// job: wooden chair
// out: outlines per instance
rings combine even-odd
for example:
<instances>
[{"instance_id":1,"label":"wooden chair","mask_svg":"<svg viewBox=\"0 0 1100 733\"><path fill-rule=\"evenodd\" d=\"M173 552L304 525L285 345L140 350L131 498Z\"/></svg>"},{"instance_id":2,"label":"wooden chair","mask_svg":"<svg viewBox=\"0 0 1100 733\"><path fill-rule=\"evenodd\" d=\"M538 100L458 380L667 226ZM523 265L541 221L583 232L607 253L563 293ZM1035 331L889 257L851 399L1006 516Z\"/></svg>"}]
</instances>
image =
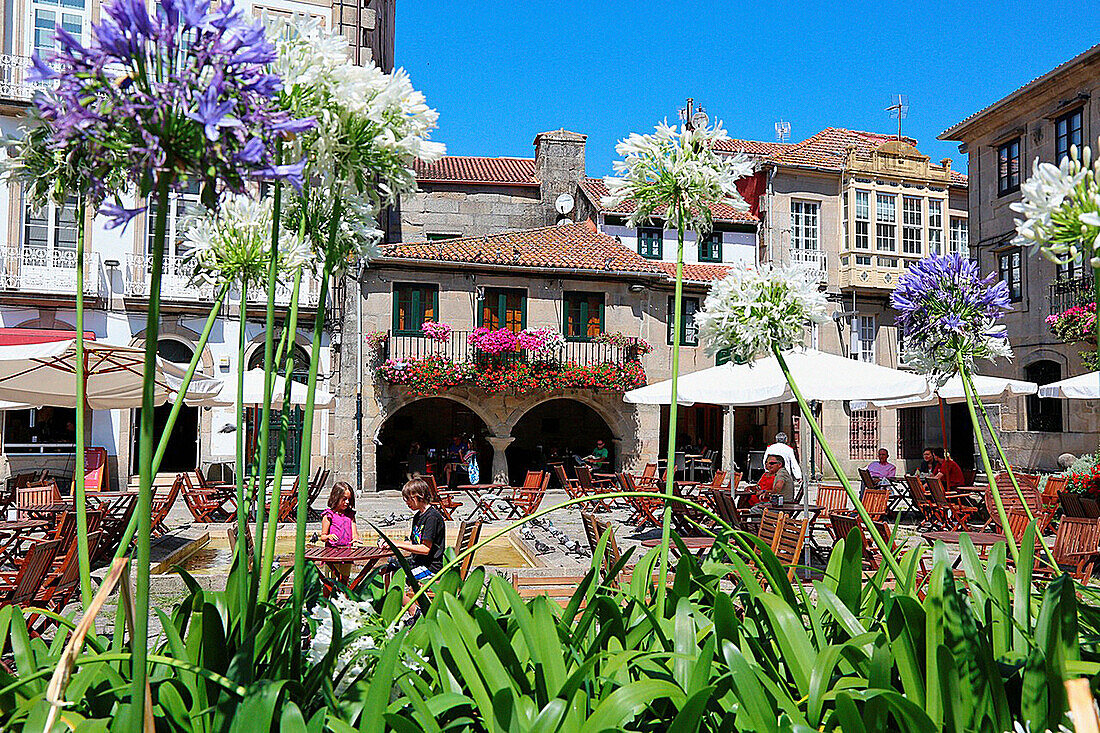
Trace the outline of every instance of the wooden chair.
<instances>
[{"instance_id":1,"label":"wooden chair","mask_svg":"<svg viewBox=\"0 0 1100 733\"><path fill-rule=\"evenodd\" d=\"M138 497L134 495L126 495L102 501L103 518L101 525L103 532L100 542L100 553L115 552L136 509Z\"/></svg>"},{"instance_id":2,"label":"wooden chair","mask_svg":"<svg viewBox=\"0 0 1100 733\"><path fill-rule=\"evenodd\" d=\"M544 497L549 484L550 474L545 471L528 472L523 486L514 491L511 496L503 496L503 501L508 505L506 519L526 517L538 510Z\"/></svg>"},{"instance_id":3,"label":"wooden chair","mask_svg":"<svg viewBox=\"0 0 1100 733\"><path fill-rule=\"evenodd\" d=\"M220 489L210 488L195 488L187 474L183 474L184 478L184 484L182 491L185 502L195 521L199 523L224 523L233 518L234 514L223 507L226 502L225 495ZM196 470L196 475L201 476L201 472Z\"/></svg>"},{"instance_id":4,"label":"wooden chair","mask_svg":"<svg viewBox=\"0 0 1100 733\"><path fill-rule=\"evenodd\" d=\"M60 542L55 539L33 544L22 559L16 572L8 573L0 573L0 606L12 604L19 605L28 605L39 591L47 574L52 567L60 548Z\"/></svg>"},{"instance_id":5,"label":"wooden chair","mask_svg":"<svg viewBox=\"0 0 1100 733\"><path fill-rule=\"evenodd\" d=\"M708 534L702 530L711 523L706 515L695 508L681 502L674 500L670 502L672 522L678 534L682 537L696 537ZM680 492L674 488L676 495L681 496Z\"/></svg>"},{"instance_id":6,"label":"wooden chair","mask_svg":"<svg viewBox=\"0 0 1100 733\"><path fill-rule=\"evenodd\" d=\"M39 483L32 483L22 488L17 489L16 507L18 511L17 516L20 520L31 518L31 514L25 510L28 507L49 505L61 503L62 499L56 481L47 480Z\"/></svg>"},{"instance_id":7,"label":"wooden chair","mask_svg":"<svg viewBox=\"0 0 1100 733\"><path fill-rule=\"evenodd\" d=\"M1066 476L1048 476L1044 490L1040 497L1042 512L1039 525L1039 532L1046 532L1053 522L1059 507L1059 493L1064 490L1067 480Z\"/></svg>"},{"instance_id":8,"label":"wooden chair","mask_svg":"<svg viewBox=\"0 0 1100 733\"><path fill-rule=\"evenodd\" d=\"M106 491L108 487L107 478L107 450L102 447L86 447L85 452L85 493L96 493Z\"/></svg>"},{"instance_id":9,"label":"wooden chair","mask_svg":"<svg viewBox=\"0 0 1100 733\"><path fill-rule=\"evenodd\" d=\"M913 506L921 513L922 521L918 528L939 528L945 525L939 508L931 499L925 489L920 477L916 475L906 475L905 479Z\"/></svg>"},{"instance_id":10,"label":"wooden chair","mask_svg":"<svg viewBox=\"0 0 1100 733\"><path fill-rule=\"evenodd\" d=\"M428 483L429 491L429 504L436 506L447 520L453 519L453 514L454 510L462 506L462 502L456 500L456 492L441 492L438 488L434 477L430 474L426 474L420 477Z\"/></svg>"},{"instance_id":11,"label":"wooden chair","mask_svg":"<svg viewBox=\"0 0 1100 733\"><path fill-rule=\"evenodd\" d=\"M36 596L34 603L61 613L79 590L79 554L77 544L73 543L59 564L55 561L54 570L45 580L41 590ZM102 535L101 531L88 532L89 558L96 556Z\"/></svg>"},{"instance_id":12,"label":"wooden chair","mask_svg":"<svg viewBox=\"0 0 1100 733\"><path fill-rule=\"evenodd\" d=\"M776 537L774 551L781 564L788 566L788 580L792 580L801 554L810 522L809 518L795 519L788 516L782 523Z\"/></svg>"},{"instance_id":13,"label":"wooden chair","mask_svg":"<svg viewBox=\"0 0 1100 733\"><path fill-rule=\"evenodd\" d=\"M654 498L639 496L624 497L624 499L633 512L626 522L635 526L636 531L640 530L648 524L657 527L661 527L661 521L656 517L655 512L660 511L664 502L658 497L658 490L655 485L644 489L635 484L635 479L631 474L622 473L618 476L621 489L625 492L640 492L645 491L653 494Z\"/></svg>"},{"instance_id":14,"label":"wooden chair","mask_svg":"<svg viewBox=\"0 0 1100 733\"><path fill-rule=\"evenodd\" d=\"M255 542L251 531L246 524L245 538L246 540L246 550L248 558L248 563L250 568L254 566L255 558ZM237 524L231 524L227 529L227 535L231 552L235 552L236 545L238 540L238 528Z\"/></svg>"},{"instance_id":15,"label":"wooden chair","mask_svg":"<svg viewBox=\"0 0 1100 733\"><path fill-rule=\"evenodd\" d=\"M161 536L167 533L168 529L165 523L169 512L181 493L185 484L185 474L178 474L171 486L167 495L162 498L154 496L151 510L152 526L152 536Z\"/></svg>"},{"instance_id":16,"label":"wooden chair","mask_svg":"<svg viewBox=\"0 0 1100 733\"><path fill-rule=\"evenodd\" d=\"M760 518L760 522L757 532L757 536L767 544L774 552L778 544L786 517L786 513L765 508Z\"/></svg>"},{"instance_id":17,"label":"wooden chair","mask_svg":"<svg viewBox=\"0 0 1100 733\"><path fill-rule=\"evenodd\" d=\"M590 548L593 554L597 552L598 545L602 537L607 534L608 538L602 562L603 580L613 586L617 585L618 578L607 578L608 573L621 559L622 555L616 541L614 532L609 522L599 520L592 512L582 513L582 521Z\"/></svg>"},{"instance_id":18,"label":"wooden chair","mask_svg":"<svg viewBox=\"0 0 1100 733\"><path fill-rule=\"evenodd\" d=\"M647 488L651 486L655 486L657 482L658 463L654 462L645 464L643 472L640 476L635 477L635 482L638 486Z\"/></svg>"},{"instance_id":19,"label":"wooden chair","mask_svg":"<svg viewBox=\"0 0 1100 733\"><path fill-rule=\"evenodd\" d=\"M927 478L927 484L934 502L940 509L941 515L951 528L964 532L973 515L979 511L978 507L966 504L960 501L961 494L947 492L940 478L933 476Z\"/></svg>"},{"instance_id":20,"label":"wooden chair","mask_svg":"<svg viewBox=\"0 0 1100 733\"><path fill-rule=\"evenodd\" d=\"M822 512L826 517L836 512L845 512L851 510L848 494L843 486L831 485L819 485L818 492L815 501L817 505L823 507Z\"/></svg>"},{"instance_id":21,"label":"wooden chair","mask_svg":"<svg viewBox=\"0 0 1100 733\"><path fill-rule=\"evenodd\" d=\"M857 471L864 489L875 489L879 488L879 483L873 476L867 468L861 468Z\"/></svg>"},{"instance_id":22,"label":"wooden chair","mask_svg":"<svg viewBox=\"0 0 1100 733\"><path fill-rule=\"evenodd\" d=\"M733 495L735 494L738 486L743 478L743 473L735 471L732 478L730 488L730 494Z\"/></svg>"},{"instance_id":23,"label":"wooden chair","mask_svg":"<svg viewBox=\"0 0 1100 733\"><path fill-rule=\"evenodd\" d=\"M873 521L881 520L887 512L888 507L889 491L887 488L876 488L865 488L860 500L867 512Z\"/></svg>"},{"instance_id":24,"label":"wooden chair","mask_svg":"<svg viewBox=\"0 0 1100 733\"><path fill-rule=\"evenodd\" d=\"M576 479L570 479L566 473L563 465L559 463L554 463L553 468L554 474L569 498L572 499L579 498L580 496Z\"/></svg>"},{"instance_id":25,"label":"wooden chair","mask_svg":"<svg viewBox=\"0 0 1100 733\"><path fill-rule=\"evenodd\" d=\"M314 509L314 505L324 490L332 473L329 469L319 467L307 486L307 521L320 521L322 515L322 511Z\"/></svg>"},{"instance_id":26,"label":"wooden chair","mask_svg":"<svg viewBox=\"0 0 1100 733\"><path fill-rule=\"evenodd\" d=\"M587 466L577 466L575 470L577 478L579 495L596 497L609 492L613 486L612 481L601 479L595 479L592 475L591 469ZM612 500L593 498L594 510L601 511L609 510Z\"/></svg>"},{"instance_id":27,"label":"wooden chair","mask_svg":"<svg viewBox=\"0 0 1100 733\"><path fill-rule=\"evenodd\" d=\"M1024 506L1006 473L997 475L997 486L1006 514L1015 510L1024 511ZM1020 481L1020 488L1028 507L1036 518L1042 514L1040 495L1035 483L1028 481ZM984 501L986 510L989 515L989 519L983 529L990 526L995 527L998 532L1002 531L998 514L991 488L987 487L984 493ZM1100 511L1096 514L1100 517Z\"/></svg>"},{"instance_id":28,"label":"wooden chair","mask_svg":"<svg viewBox=\"0 0 1100 733\"><path fill-rule=\"evenodd\" d=\"M1100 517L1100 504L1095 500L1090 497L1075 493L1064 491L1058 492L1059 502L1065 517L1097 518Z\"/></svg>"},{"instance_id":29,"label":"wooden chair","mask_svg":"<svg viewBox=\"0 0 1100 733\"><path fill-rule=\"evenodd\" d=\"M476 522L462 521L459 526L458 534L455 541L454 549L456 556L476 545L479 540L482 524L480 520ZM473 565L475 553L473 553L462 560L459 566L460 578L465 579L470 569Z\"/></svg>"},{"instance_id":30,"label":"wooden chair","mask_svg":"<svg viewBox=\"0 0 1100 733\"><path fill-rule=\"evenodd\" d=\"M1042 577L1052 577L1063 571L1069 572L1074 579L1084 585L1088 584L1100 553L1100 519L1067 516L1063 518L1059 524L1052 551L1059 568L1052 568L1046 563L1043 555L1036 555L1035 575Z\"/></svg>"},{"instance_id":31,"label":"wooden chair","mask_svg":"<svg viewBox=\"0 0 1100 733\"><path fill-rule=\"evenodd\" d=\"M718 489L711 489L711 495L716 514L724 521L735 529L742 529L742 519L735 500L732 494Z\"/></svg>"}]
</instances>

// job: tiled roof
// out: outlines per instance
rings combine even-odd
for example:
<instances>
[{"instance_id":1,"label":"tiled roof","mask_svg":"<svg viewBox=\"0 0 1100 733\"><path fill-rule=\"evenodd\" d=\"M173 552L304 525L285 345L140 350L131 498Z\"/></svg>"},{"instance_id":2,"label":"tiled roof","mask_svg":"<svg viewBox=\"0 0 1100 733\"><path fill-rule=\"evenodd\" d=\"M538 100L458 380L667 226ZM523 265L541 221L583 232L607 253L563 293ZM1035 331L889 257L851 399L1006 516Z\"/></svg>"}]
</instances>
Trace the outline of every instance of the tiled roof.
<instances>
[{"instance_id":1,"label":"tiled roof","mask_svg":"<svg viewBox=\"0 0 1100 733\"><path fill-rule=\"evenodd\" d=\"M586 196L599 211L606 213L630 215L635 209L634 201L628 200L612 208L605 207L601 201L608 193L604 180L600 178L585 178L580 181L580 187ZM741 222L754 223L759 219L749 211L743 211L726 204L719 203L711 206L712 215L715 220L731 222Z\"/></svg>"},{"instance_id":2,"label":"tiled roof","mask_svg":"<svg viewBox=\"0 0 1100 733\"><path fill-rule=\"evenodd\" d=\"M552 226L508 232L480 237L459 238L417 243L398 243L383 248L383 259L406 259L529 267L550 267L592 271L635 272L641 274L654 274L659 272L651 261L646 260L611 236L597 232L592 221Z\"/></svg>"},{"instance_id":3,"label":"tiled roof","mask_svg":"<svg viewBox=\"0 0 1100 733\"><path fill-rule=\"evenodd\" d=\"M780 165L786 165L817 168L827 170L842 170L845 165L847 150L852 147L868 152L887 142L897 139L895 135L883 134L829 127L817 133L806 140L786 147L771 157L772 161ZM915 146L917 141L907 137L903 140Z\"/></svg>"},{"instance_id":4,"label":"tiled roof","mask_svg":"<svg viewBox=\"0 0 1100 733\"><path fill-rule=\"evenodd\" d=\"M1007 95L972 114L949 128L937 138L941 140L960 140L959 133L966 127L993 110L1004 105L1021 96L1034 87L1056 76L1063 71L1079 64L1087 63L1095 57L1100 56L1100 44L1096 44L1069 60L1063 63L1046 73L1036 77Z\"/></svg>"},{"instance_id":5,"label":"tiled roof","mask_svg":"<svg viewBox=\"0 0 1100 733\"><path fill-rule=\"evenodd\" d=\"M433 163L416 162L415 166L418 182L467 182L492 184L537 186L539 182L535 176L535 159L502 157L498 158L463 156L446 156Z\"/></svg>"},{"instance_id":6,"label":"tiled roof","mask_svg":"<svg viewBox=\"0 0 1100 733\"><path fill-rule=\"evenodd\" d=\"M732 267L718 264L685 263L683 267L683 277L686 282L710 283L724 278L730 271ZM672 262L662 262L652 263L668 275L670 279L674 281L676 270L676 264Z\"/></svg>"},{"instance_id":7,"label":"tiled roof","mask_svg":"<svg viewBox=\"0 0 1100 733\"><path fill-rule=\"evenodd\" d=\"M755 157L771 157L792 146L792 143L780 142L771 142L736 139L727 139L714 143L714 149L724 152L742 152Z\"/></svg>"},{"instance_id":8,"label":"tiled roof","mask_svg":"<svg viewBox=\"0 0 1100 733\"><path fill-rule=\"evenodd\" d=\"M951 185L966 187L968 186L968 175L952 170L951 173Z\"/></svg>"}]
</instances>

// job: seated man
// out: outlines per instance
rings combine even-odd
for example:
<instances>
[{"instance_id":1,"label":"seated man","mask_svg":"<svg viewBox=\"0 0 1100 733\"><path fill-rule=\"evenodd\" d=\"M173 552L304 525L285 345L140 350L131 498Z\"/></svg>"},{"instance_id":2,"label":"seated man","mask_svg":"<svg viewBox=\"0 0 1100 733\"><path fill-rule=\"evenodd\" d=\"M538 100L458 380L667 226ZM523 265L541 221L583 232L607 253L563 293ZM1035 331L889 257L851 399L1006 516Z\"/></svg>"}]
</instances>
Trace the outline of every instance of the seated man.
<instances>
[{"instance_id":1,"label":"seated man","mask_svg":"<svg viewBox=\"0 0 1100 733\"><path fill-rule=\"evenodd\" d=\"M889 483L889 479L896 478L896 467L888 461L889 457L889 451L885 448L880 448L878 452L878 460L869 464L867 467L868 472L877 480L879 484Z\"/></svg>"},{"instance_id":2,"label":"seated man","mask_svg":"<svg viewBox=\"0 0 1100 733\"><path fill-rule=\"evenodd\" d=\"M593 470L597 471L606 469L608 464L609 453L602 439L598 439L595 447L590 454L583 459Z\"/></svg>"},{"instance_id":3,"label":"seated man","mask_svg":"<svg viewBox=\"0 0 1100 733\"><path fill-rule=\"evenodd\" d=\"M951 458L946 456L943 448L934 448L933 452L939 461L939 465L938 470L932 474L941 479L948 490L953 490L965 483L965 481L961 467Z\"/></svg>"}]
</instances>

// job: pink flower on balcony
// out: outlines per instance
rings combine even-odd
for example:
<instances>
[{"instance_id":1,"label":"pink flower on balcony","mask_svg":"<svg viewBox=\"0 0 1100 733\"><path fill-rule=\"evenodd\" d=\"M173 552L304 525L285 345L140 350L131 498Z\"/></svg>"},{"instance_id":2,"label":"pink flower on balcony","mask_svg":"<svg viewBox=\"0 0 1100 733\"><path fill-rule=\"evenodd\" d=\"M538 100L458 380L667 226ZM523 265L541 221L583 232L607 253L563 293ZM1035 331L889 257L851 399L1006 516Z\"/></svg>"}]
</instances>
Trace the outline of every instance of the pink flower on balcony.
<instances>
[{"instance_id":1,"label":"pink flower on balcony","mask_svg":"<svg viewBox=\"0 0 1100 733\"><path fill-rule=\"evenodd\" d=\"M427 321L422 324L421 329L425 337L433 341L442 343L448 340L452 330L451 325L444 323L431 321Z\"/></svg>"},{"instance_id":2,"label":"pink flower on balcony","mask_svg":"<svg viewBox=\"0 0 1100 733\"><path fill-rule=\"evenodd\" d=\"M564 337L558 332L549 328L537 328L535 329L525 329L519 333L517 339L519 347L536 355L546 355L564 344Z\"/></svg>"},{"instance_id":3,"label":"pink flower on balcony","mask_svg":"<svg viewBox=\"0 0 1100 733\"><path fill-rule=\"evenodd\" d=\"M491 330L481 326L468 335L468 342L482 352L492 355L515 352L518 350L519 344L515 333L507 329Z\"/></svg>"}]
</instances>

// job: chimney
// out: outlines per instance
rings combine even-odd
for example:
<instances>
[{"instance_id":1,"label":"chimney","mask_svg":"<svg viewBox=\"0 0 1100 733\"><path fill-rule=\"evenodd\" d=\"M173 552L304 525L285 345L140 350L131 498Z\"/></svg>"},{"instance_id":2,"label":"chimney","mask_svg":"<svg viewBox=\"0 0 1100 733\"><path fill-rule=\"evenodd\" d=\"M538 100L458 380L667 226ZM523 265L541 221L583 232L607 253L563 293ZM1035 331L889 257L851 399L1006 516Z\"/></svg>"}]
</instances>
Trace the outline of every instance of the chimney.
<instances>
[{"instance_id":1,"label":"chimney","mask_svg":"<svg viewBox=\"0 0 1100 733\"><path fill-rule=\"evenodd\" d=\"M585 176L585 151L586 135L568 131L563 128L556 131L539 133L534 139L535 155L535 174L540 184L540 197L543 204L546 225L554 224L561 215L555 208L555 200L565 192L574 198L574 210L564 214L573 218L575 213L578 182Z\"/></svg>"}]
</instances>

